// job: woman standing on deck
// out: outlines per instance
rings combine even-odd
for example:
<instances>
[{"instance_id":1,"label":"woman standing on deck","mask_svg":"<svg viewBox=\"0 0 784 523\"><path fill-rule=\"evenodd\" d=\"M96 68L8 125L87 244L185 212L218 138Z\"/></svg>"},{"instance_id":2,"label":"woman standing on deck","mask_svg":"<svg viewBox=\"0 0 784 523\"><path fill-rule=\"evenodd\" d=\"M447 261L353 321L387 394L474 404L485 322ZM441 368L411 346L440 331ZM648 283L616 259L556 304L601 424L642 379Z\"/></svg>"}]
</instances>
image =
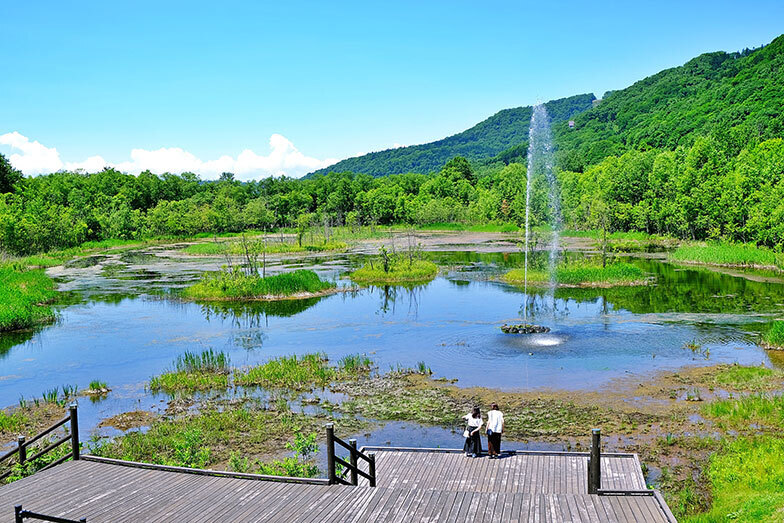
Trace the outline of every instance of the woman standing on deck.
<instances>
[{"instance_id":1,"label":"woman standing on deck","mask_svg":"<svg viewBox=\"0 0 784 523\"><path fill-rule=\"evenodd\" d=\"M501 438L504 428L504 418L503 414L499 409L497 403L491 403L491 409L488 413L487 431L488 441L488 454L490 459L497 459L500 454L500 448Z\"/></svg>"},{"instance_id":2,"label":"woman standing on deck","mask_svg":"<svg viewBox=\"0 0 784 523\"><path fill-rule=\"evenodd\" d=\"M483 423L479 407L474 407L472 413L468 414L463 417L466 421L466 428L464 432L465 441L464 448L467 457L477 457L477 455L481 454L481 446L480 429Z\"/></svg>"}]
</instances>

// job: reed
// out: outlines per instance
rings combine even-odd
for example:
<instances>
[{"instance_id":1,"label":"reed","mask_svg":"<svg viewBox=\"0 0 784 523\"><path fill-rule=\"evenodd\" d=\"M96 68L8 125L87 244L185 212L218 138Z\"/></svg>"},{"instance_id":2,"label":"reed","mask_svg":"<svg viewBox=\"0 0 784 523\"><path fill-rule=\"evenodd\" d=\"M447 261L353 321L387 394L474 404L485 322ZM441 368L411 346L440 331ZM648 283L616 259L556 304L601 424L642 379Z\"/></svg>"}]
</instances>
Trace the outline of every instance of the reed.
<instances>
[{"instance_id":1,"label":"reed","mask_svg":"<svg viewBox=\"0 0 784 523\"><path fill-rule=\"evenodd\" d=\"M200 300L242 300L265 299L280 299L300 294L312 295L324 292L334 288L335 284L321 279L313 270L301 270L270 276L264 278L256 274L248 275L239 270L231 271L226 270L211 274L205 274L199 282L183 291L183 295L188 298Z\"/></svg>"},{"instance_id":2,"label":"reed","mask_svg":"<svg viewBox=\"0 0 784 523\"><path fill-rule=\"evenodd\" d=\"M148 389L155 393L162 391L171 394L183 392L191 392L214 389L227 388L229 384L228 377L230 370L230 361L228 356L225 352L208 349L200 353L186 352L176 359L171 370L160 375L151 378Z\"/></svg>"},{"instance_id":3,"label":"reed","mask_svg":"<svg viewBox=\"0 0 784 523\"><path fill-rule=\"evenodd\" d=\"M670 260L711 265L758 268L763 268L784 270L784 255L763 247L759 247L753 244L729 243L707 243L703 244L684 245L678 248L670 254Z\"/></svg>"}]
</instances>

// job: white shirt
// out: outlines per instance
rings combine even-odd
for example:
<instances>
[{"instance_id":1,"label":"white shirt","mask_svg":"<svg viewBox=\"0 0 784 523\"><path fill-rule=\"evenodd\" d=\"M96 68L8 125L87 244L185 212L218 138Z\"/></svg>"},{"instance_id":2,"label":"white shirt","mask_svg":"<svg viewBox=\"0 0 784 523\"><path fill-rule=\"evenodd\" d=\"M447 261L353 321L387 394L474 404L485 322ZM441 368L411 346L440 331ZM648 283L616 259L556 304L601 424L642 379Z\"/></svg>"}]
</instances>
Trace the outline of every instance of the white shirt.
<instances>
[{"instance_id":1,"label":"white shirt","mask_svg":"<svg viewBox=\"0 0 784 523\"><path fill-rule=\"evenodd\" d=\"M495 433L501 433L503 428L504 421L504 417L502 411L493 409L488 411L488 416L487 429Z\"/></svg>"},{"instance_id":2,"label":"white shirt","mask_svg":"<svg viewBox=\"0 0 784 523\"><path fill-rule=\"evenodd\" d=\"M475 418L470 415L472 414L469 414L462 417L467 420L467 425L471 427L475 427L478 428L482 426L483 422L481 416L479 418Z\"/></svg>"}]
</instances>

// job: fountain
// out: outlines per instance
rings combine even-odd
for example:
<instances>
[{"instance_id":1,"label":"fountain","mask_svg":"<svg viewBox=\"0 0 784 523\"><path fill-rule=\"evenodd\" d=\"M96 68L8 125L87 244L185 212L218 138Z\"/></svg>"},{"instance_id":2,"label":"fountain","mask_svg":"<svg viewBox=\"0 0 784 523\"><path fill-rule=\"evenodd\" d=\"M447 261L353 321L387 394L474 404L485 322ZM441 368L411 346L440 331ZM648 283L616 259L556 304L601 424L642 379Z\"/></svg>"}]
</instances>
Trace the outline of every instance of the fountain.
<instances>
[{"instance_id":1,"label":"fountain","mask_svg":"<svg viewBox=\"0 0 784 523\"><path fill-rule=\"evenodd\" d=\"M544 174L549 189L548 196L550 207L550 223L552 230L552 235L549 247L548 267L550 276L549 293L554 303L554 291L556 286L555 269L558 261L561 221L560 202L554 170L552 139L549 118L544 104L538 104L533 108L529 130L529 142L527 156L525 231L524 271L524 290L523 323L509 326L505 324L501 328L504 333L524 334L549 332L550 328L528 324L528 301L527 282L529 258L530 226L530 196L532 179L538 173Z\"/></svg>"}]
</instances>

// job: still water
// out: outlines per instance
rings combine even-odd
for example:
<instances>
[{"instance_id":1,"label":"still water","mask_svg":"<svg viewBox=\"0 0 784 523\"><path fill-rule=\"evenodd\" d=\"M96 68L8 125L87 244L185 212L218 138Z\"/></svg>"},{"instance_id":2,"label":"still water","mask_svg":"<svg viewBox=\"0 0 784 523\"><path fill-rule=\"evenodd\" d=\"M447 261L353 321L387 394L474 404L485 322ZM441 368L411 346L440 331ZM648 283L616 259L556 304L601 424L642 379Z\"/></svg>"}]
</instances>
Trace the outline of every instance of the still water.
<instances>
[{"instance_id":1,"label":"still water","mask_svg":"<svg viewBox=\"0 0 784 523\"><path fill-rule=\"evenodd\" d=\"M165 408L162 398L144 392L145 381L164 370L183 352L212 348L229 352L233 366L252 365L276 356L321 351L334 361L349 353L368 353L383 372L393 366L413 366L424 360L437 377L456 378L460 386L483 386L508 390L547 388L582 390L608 386L616 378L691 365L711 365L719 363L771 364L764 350L757 346L755 332L784 308L784 285L750 280L701 269L677 267L657 260L632 260L657 279L655 285L633 288L540 290L526 298L520 289L496 280L505 268L520 264L519 255L443 252L428 254L450 269L428 284L410 287L371 287L310 300L230 305L203 305L175 300L176 289L221 264L219 260L186 261L170 257L140 255L107 265L68 268L60 276L61 288L72 292L71 304L61 307L59 322L32 334L0 337L0 405L13 405L23 398L40 397L45 390L66 384L85 388L93 378L107 382L113 391L106 400L93 404L82 400L86 426L94 427L99 419L129 410ZM361 255L342 255L283 261L270 268L271 272L305 266L314 268L323 276L348 285L341 275L364 260ZM533 322L549 326L551 333L525 336L503 335L498 327L504 323L519 322L525 305ZM683 347L688 341L701 345L699 354Z\"/></svg>"}]
</instances>

